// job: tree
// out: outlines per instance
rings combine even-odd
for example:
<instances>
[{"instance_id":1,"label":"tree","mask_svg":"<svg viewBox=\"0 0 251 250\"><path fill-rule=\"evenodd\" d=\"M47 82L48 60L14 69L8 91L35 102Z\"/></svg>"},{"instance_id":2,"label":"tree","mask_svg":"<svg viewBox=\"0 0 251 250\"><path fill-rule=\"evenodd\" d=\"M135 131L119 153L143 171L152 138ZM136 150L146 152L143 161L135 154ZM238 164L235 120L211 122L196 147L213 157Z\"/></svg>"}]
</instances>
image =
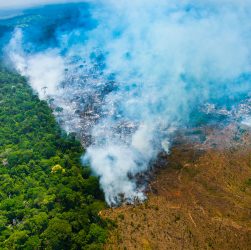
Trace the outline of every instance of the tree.
<instances>
[{"instance_id":1,"label":"tree","mask_svg":"<svg viewBox=\"0 0 251 250\"><path fill-rule=\"evenodd\" d=\"M59 218L55 218L51 220L50 220L48 228L44 231L42 235L41 234L43 241L43 245L46 249L59 250L65 249L69 249L70 245L71 245L72 231L71 225L65 220L57 219Z\"/></svg>"}]
</instances>

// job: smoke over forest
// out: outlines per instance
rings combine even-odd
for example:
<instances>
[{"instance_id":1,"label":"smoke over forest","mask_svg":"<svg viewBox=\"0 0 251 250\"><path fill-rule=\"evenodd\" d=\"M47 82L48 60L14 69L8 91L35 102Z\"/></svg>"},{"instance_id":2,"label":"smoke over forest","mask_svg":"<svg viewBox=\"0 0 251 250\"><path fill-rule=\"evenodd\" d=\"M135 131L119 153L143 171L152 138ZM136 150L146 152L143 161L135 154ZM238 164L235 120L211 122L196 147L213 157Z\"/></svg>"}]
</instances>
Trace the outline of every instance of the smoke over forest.
<instances>
[{"instance_id":1,"label":"smoke over forest","mask_svg":"<svg viewBox=\"0 0 251 250\"><path fill-rule=\"evenodd\" d=\"M1 37L1 42L5 63L27 77L31 86L41 99L47 100L59 122L66 131L76 133L86 149L82 159L84 164L90 164L94 173L99 177L108 204L118 204L122 198L132 203L135 198L141 200L145 198L144 187L136 185L135 176L139 173L146 171L159 152L164 151L168 153L172 140L172 136L178 129L192 126L204 114L224 112L225 117L250 125L251 64L250 60L251 46L251 4L247 1L235 1L227 0L219 2L214 0L206 1L196 0L172 1L136 0L132 2L110 0L100 1L54 5L24 9L19 15L0 21L0 28L4 30Z\"/></svg>"}]
</instances>

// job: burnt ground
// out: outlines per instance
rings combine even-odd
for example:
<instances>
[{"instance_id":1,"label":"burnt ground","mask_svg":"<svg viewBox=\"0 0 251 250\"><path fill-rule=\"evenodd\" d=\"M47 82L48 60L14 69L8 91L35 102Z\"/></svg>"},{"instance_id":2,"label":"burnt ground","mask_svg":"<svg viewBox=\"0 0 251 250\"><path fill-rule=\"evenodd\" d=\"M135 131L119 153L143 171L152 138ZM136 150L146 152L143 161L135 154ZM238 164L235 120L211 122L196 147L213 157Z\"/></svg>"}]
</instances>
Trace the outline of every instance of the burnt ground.
<instances>
[{"instance_id":1,"label":"burnt ground","mask_svg":"<svg viewBox=\"0 0 251 250\"><path fill-rule=\"evenodd\" d=\"M251 136L249 131L234 125L231 125L223 129L207 129L205 142L199 142L195 140L190 140L183 135L177 138L168 157L162 154L159 166L154 170L152 180L148 186L148 200L142 204L132 205L125 205L118 208L112 208L101 212L102 216L113 220L117 226L111 231L106 249L189 249L217 249L222 250L251 249Z\"/></svg>"}]
</instances>

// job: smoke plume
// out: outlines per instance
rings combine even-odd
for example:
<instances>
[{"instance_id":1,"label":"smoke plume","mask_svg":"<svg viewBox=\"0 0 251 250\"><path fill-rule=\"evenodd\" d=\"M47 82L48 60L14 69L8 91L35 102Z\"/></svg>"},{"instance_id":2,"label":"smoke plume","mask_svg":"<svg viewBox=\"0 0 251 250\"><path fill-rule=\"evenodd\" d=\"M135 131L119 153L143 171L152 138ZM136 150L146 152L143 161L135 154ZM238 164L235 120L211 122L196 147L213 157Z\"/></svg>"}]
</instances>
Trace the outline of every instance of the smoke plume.
<instances>
[{"instance_id":1,"label":"smoke plume","mask_svg":"<svg viewBox=\"0 0 251 250\"><path fill-rule=\"evenodd\" d=\"M27 28L17 27L5 51L11 61L19 72L28 78L31 85L42 99L47 99L54 109L57 119L68 132L76 132L82 139L83 143L87 148L82 160L90 164L95 174L99 176L108 204L117 204L122 201L132 202L136 199L143 200L145 197L143 188L136 184L135 176L147 170L151 161L163 150L168 151L170 146L172 134L181 127L187 126L195 114L194 109L209 102L215 105L225 105L239 96L246 97L250 94L251 87L250 80L251 66L250 62L251 42L251 4L247 1L214 1L186 0L180 1L162 0L158 1L150 0L121 1L107 0L74 6L78 10L69 9L61 16L54 20L51 16L45 18ZM49 35L45 27L53 24ZM32 30L40 28L40 32Z\"/></svg>"}]
</instances>

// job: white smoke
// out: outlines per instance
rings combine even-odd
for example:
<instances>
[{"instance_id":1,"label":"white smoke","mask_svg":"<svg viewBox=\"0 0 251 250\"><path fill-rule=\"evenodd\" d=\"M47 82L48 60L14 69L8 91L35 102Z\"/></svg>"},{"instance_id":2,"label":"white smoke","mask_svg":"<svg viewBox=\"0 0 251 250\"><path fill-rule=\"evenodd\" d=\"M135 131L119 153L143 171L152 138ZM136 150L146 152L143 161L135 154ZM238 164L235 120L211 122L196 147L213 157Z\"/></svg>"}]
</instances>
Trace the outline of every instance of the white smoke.
<instances>
[{"instance_id":1,"label":"white smoke","mask_svg":"<svg viewBox=\"0 0 251 250\"><path fill-rule=\"evenodd\" d=\"M15 67L22 75L27 77L30 83L34 90L36 90L40 98L42 99L46 98L46 94L51 95L55 94L58 90L58 84L64 80L64 71L65 67L63 58L59 54L58 50L52 50L48 49L42 53L27 55L24 51L22 47L22 31L17 28L9 44L6 48L8 56L11 61L15 63Z\"/></svg>"},{"instance_id":2,"label":"white smoke","mask_svg":"<svg viewBox=\"0 0 251 250\"><path fill-rule=\"evenodd\" d=\"M131 202L136 198L141 200L145 198L143 190L136 185L135 175L147 169L150 161L154 159L160 151L169 149L169 138L176 129L189 121L190 113L193 108L204 103L212 98L219 98L225 94L234 95L240 92L250 91L250 82L237 82L238 77L246 73L250 73L251 11L249 1L224 1L224 4L211 0L206 2L201 0L175 2L170 0L152 1L136 0L132 2L107 0L98 2L92 10L93 17L97 20L99 25L93 30L87 33L88 41L84 43L79 42L73 46L69 42L74 34L78 37L82 30L78 29L67 34L57 34L64 47L71 46L66 57L60 54L60 49L49 49L42 53L26 55L21 47L17 32L9 46L9 54L17 69L24 75L28 77L32 86L40 93L44 86L48 87L49 95L64 96L66 102L71 102L72 94L77 89L73 86L65 89L59 87L65 78L64 68L72 55L76 55L82 58L96 50L101 50L105 56L105 65L104 76L115 74L117 88L106 95L105 99L102 103L102 112L107 115L99 117L98 122L93 123L92 133L92 145L88 147L84 160L89 162L95 173L99 176L108 204L115 204L124 199ZM79 126L84 126L84 120L79 119ZM92 79L93 88L99 84ZM75 123L69 130L76 128Z\"/></svg>"},{"instance_id":3,"label":"white smoke","mask_svg":"<svg viewBox=\"0 0 251 250\"><path fill-rule=\"evenodd\" d=\"M249 18L243 9L232 1L228 1L224 7L215 1L207 3L191 1L182 1L178 3L171 1L145 1L137 0L132 3L125 1L111 1L96 12L100 25L91 35L94 39L95 46L101 47L108 52L107 61L107 72L116 72L118 81L120 82L121 95L115 94L116 102L120 102L119 106L123 113L123 119L132 119L138 122L139 126L129 141L121 144L121 140L114 135L105 136L111 125L110 118L102 122L102 133L96 133L97 128L94 129L93 136L100 140L100 136L106 141L102 144L94 145L87 149L87 155L93 168L101 178L101 183L105 191L108 203L115 203L119 193L125 193L126 197L130 200L137 196L140 200L144 196L141 191L136 189L135 182L129 179L128 173L133 174L146 170L151 159L154 159L162 146L166 151L168 146L168 127L171 131L188 119L189 112L194 105L204 102L219 92L222 87L226 89L229 83L244 72L250 72L250 33ZM123 89L132 83L136 83L136 93L127 94ZM183 81L182 76L190 77L191 81ZM165 135L161 134L164 129ZM227 91L231 94L231 89ZM118 35L114 36L115 31Z\"/></svg>"},{"instance_id":4,"label":"white smoke","mask_svg":"<svg viewBox=\"0 0 251 250\"><path fill-rule=\"evenodd\" d=\"M251 127L251 117L249 116L247 117L246 117L242 120L241 124L248 127Z\"/></svg>"}]
</instances>

